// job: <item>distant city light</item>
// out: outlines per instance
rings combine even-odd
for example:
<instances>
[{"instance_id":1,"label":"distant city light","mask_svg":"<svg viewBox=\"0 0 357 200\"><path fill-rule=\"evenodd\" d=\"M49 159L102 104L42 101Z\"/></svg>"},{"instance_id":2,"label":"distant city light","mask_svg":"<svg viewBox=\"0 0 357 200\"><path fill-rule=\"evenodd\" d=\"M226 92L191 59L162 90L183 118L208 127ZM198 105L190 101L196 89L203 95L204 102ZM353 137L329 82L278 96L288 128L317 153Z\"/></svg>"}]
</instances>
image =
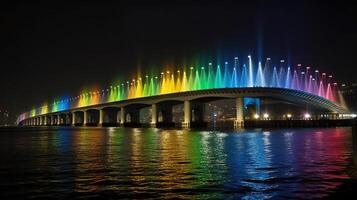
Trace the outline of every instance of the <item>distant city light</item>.
<instances>
[{"instance_id":1,"label":"distant city light","mask_svg":"<svg viewBox=\"0 0 357 200\"><path fill-rule=\"evenodd\" d=\"M258 114L254 114L254 118L257 119L259 118L259 115Z\"/></svg>"},{"instance_id":2,"label":"distant city light","mask_svg":"<svg viewBox=\"0 0 357 200\"><path fill-rule=\"evenodd\" d=\"M270 116L269 115L268 113L264 113L263 116L264 119L266 119Z\"/></svg>"},{"instance_id":3,"label":"distant city light","mask_svg":"<svg viewBox=\"0 0 357 200\"><path fill-rule=\"evenodd\" d=\"M305 113L304 115L304 119L310 119L311 117L312 116L308 113Z\"/></svg>"},{"instance_id":4,"label":"distant city light","mask_svg":"<svg viewBox=\"0 0 357 200\"><path fill-rule=\"evenodd\" d=\"M285 116L287 116L287 118L291 118L293 116L289 113Z\"/></svg>"}]
</instances>

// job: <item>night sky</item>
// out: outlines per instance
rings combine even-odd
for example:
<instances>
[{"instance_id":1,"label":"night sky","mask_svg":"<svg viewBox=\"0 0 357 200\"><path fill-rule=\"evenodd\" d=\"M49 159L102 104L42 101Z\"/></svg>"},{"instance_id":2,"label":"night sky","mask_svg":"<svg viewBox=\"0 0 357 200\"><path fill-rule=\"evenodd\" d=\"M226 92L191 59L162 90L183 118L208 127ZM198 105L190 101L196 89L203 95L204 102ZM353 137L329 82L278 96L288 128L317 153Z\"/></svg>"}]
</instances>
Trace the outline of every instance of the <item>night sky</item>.
<instances>
[{"instance_id":1,"label":"night sky","mask_svg":"<svg viewBox=\"0 0 357 200\"><path fill-rule=\"evenodd\" d=\"M188 63L198 57L213 61L218 58L232 60L234 55L244 59L250 53L255 59L269 57L278 62L281 58L293 63L302 63L335 75L340 82L355 82L357 68L355 64L357 43L357 19L356 5L346 2L326 3L315 1L292 1L288 3L284 1L263 1L240 3L233 1L217 1L220 3L207 3L203 0L192 3L173 2L163 3L156 1L149 3L131 2L133 3L99 4L90 3L72 4L19 4L1 5L0 10L1 35L0 74L0 109L6 109L13 113L28 111L34 106L57 97L66 95L73 96L86 86L107 86L118 78L132 78L137 70L143 71L160 70L165 66Z\"/></svg>"}]
</instances>

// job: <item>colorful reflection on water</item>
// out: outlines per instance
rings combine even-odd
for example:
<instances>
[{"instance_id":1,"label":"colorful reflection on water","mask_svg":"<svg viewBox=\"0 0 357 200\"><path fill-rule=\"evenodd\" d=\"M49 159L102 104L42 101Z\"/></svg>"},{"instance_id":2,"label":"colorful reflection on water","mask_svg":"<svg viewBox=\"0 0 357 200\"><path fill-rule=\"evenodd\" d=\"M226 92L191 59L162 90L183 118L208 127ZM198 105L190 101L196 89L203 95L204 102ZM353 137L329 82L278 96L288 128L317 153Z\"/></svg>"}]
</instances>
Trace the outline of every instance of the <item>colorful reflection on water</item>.
<instances>
[{"instance_id":1,"label":"colorful reflection on water","mask_svg":"<svg viewBox=\"0 0 357 200\"><path fill-rule=\"evenodd\" d=\"M280 198L314 198L325 197L345 180L350 178L345 169L351 165L352 146L351 141L351 132L350 128L265 130L221 131L169 130L138 128L44 128L40 129L18 129L0 132L0 154L2 163L0 167L2 195L7 198L95 198L99 197L110 198L187 198L210 199L239 198L257 199Z\"/></svg>"}]
</instances>

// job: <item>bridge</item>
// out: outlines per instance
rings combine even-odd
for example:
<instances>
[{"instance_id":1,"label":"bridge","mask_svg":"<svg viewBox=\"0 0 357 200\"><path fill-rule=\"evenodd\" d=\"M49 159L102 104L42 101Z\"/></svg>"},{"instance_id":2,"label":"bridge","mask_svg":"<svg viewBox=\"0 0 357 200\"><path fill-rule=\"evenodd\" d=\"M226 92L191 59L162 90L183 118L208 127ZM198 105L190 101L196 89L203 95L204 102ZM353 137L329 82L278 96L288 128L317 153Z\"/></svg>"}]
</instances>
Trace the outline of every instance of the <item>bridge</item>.
<instances>
[{"instance_id":1,"label":"bridge","mask_svg":"<svg viewBox=\"0 0 357 200\"><path fill-rule=\"evenodd\" d=\"M183 103L183 120L179 125L187 127L197 124L204 123L203 119L204 103L222 99L235 99L235 104L236 115L234 125L242 128L245 119L243 106L244 98L272 98L300 105L308 105L312 107L321 108L335 114L345 114L349 113L348 109L343 105L343 101L338 92L337 82L333 81L333 76L321 73L317 70L313 71L309 66L303 68L300 63L294 69L280 61L280 68L273 66L269 57L263 66L259 61L257 67L253 65L252 59L248 55L248 64L240 65L237 56L232 65L225 62L222 68L219 64L214 68L211 62L206 67L190 67L187 71L186 69L174 71L169 70L161 72L160 76L152 76L146 75L144 79L140 76L130 81L115 84L106 89L99 90L95 89L84 91L79 95L74 97L63 97L21 114L18 118L18 124L22 126L78 125L107 125L140 126L140 109L151 107L151 126L173 126L173 106Z\"/></svg>"}]
</instances>

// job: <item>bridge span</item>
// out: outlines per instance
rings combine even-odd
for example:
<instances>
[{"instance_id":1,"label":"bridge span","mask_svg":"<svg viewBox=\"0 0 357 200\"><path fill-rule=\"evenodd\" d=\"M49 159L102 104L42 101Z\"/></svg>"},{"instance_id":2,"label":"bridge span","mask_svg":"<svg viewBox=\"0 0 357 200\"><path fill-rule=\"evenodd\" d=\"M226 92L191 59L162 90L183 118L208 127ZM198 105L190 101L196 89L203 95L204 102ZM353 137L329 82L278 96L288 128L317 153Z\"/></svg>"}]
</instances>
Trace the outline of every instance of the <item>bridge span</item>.
<instances>
[{"instance_id":1,"label":"bridge span","mask_svg":"<svg viewBox=\"0 0 357 200\"><path fill-rule=\"evenodd\" d=\"M248 87L244 88L230 88L212 89L182 92L172 93L117 101L82 107L44 114L27 118L19 121L19 125L26 126L50 126L54 125L91 126L115 126L119 125L126 126L140 126L140 109L151 107L151 126L174 126L172 109L174 105L183 104L183 122L178 126L187 127L203 123L204 103L216 100L225 99L235 99L236 105L236 110L235 127L244 127L243 98L247 97L260 98L272 98L300 105L307 105L312 107L321 108L337 114L344 113L342 114L350 113L347 109L328 99L309 93L297 90L282 88L256 87Z\"/></svg>"}]
</instances>

